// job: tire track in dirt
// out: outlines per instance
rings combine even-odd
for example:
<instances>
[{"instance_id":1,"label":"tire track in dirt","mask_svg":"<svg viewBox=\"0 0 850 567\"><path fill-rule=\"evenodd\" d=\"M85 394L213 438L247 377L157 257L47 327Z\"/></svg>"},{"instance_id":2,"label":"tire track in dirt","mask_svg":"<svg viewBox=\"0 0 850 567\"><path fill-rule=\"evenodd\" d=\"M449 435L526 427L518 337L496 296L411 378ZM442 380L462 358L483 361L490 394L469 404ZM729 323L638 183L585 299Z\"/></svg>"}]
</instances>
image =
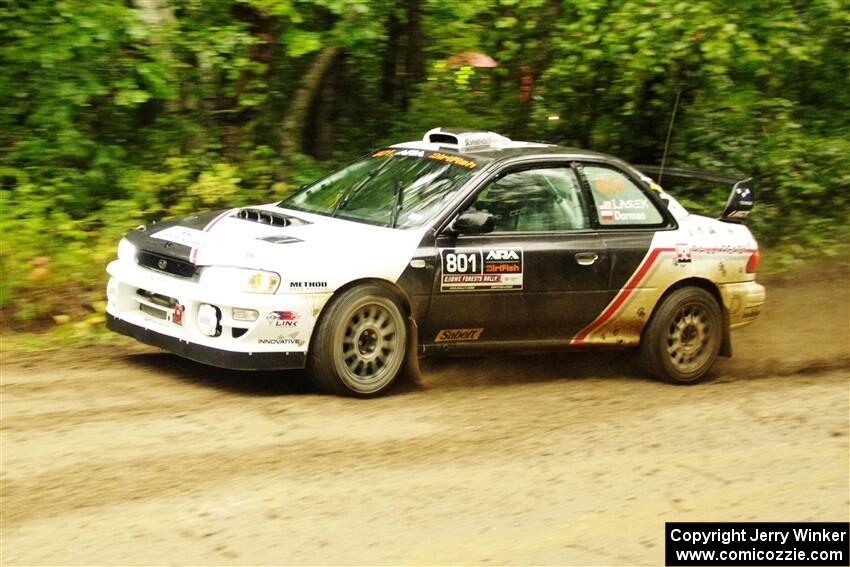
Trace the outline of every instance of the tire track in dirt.
<instances>
[{"instance_id":1,"label":"tire track in dirt","mask_svg":"<svg viewBox=\"0 0 850 567\"><path fill-rule=\"evenodd\" d=\"M24 360L3 356L0 491L3 495L0 560L3 564L232 563L278 564L331 563L504 563L657 564L664 520L846 520L850 485L848 290L845 275L841 287L801 275L801 279L769 286L765 314L755 325L733 334L735 358L720 361L713 381L691 387L670 386L639 377L622 352L422 361L425 388L369 401L318 396L293 374L222 372L141 347L52 353Z\"/></svg>"}]
</instances>

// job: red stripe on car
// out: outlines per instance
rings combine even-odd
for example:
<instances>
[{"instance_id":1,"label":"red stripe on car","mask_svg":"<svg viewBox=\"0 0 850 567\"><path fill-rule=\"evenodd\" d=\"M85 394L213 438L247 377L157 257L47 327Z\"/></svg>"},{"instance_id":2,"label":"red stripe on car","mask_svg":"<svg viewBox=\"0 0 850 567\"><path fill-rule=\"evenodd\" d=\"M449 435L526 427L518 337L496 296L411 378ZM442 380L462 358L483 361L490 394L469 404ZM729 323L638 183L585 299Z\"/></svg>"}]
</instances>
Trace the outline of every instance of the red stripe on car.
<instances>
[{"instance_id":1,"label":"red stripe on car","mask_svg":"<svg viewBox=\"0 0 850 567\"><path fill-rule=\"evenodd\" d=\"M237 209L231 209L222 213L215 218L206 225L202 230L204 232L210 232L213 227L224 218ZM193 248L190 253L190 261L192 264L196 264L196 261L198 250L197 248Z\"/></svg>"},{"instance_id":2,"label":"red stripe on car","mask_svg":"<svg viewBox=\"0 0 850 567\"><path fill-rule=\"evenodd\" d=\"M638 286L662 252L676 252L675 248L656 248L651 251L627 283L620 291L611 304L594 321L577 333L570 344L579 345L583 344L586 336L609 320L618 309Z\"/></svg>"}]
</instances>

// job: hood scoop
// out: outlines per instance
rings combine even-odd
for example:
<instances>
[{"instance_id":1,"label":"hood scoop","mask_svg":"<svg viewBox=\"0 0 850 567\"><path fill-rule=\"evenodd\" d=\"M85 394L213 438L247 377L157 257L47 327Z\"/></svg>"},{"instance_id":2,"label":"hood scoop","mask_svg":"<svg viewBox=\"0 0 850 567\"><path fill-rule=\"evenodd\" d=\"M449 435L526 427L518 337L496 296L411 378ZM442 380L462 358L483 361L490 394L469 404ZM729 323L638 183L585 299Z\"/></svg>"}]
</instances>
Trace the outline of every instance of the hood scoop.
<instances>
[{"instance_id":1,"label":"hood scoop","mask_svg":"<svg viewBox=\"0 0 850 567\"><path fill-rule=\"evenodd\" d=\"M248 221L278 227L301 226L309 224L308 222L301 219L283 214L260 209L245 208L238 211L234 216L237 218Z\"/></svg>"},{"instance_id":2,"label":"hood scoop","mask_svg":"<svg viewBox=\"0 0 850 567\"><path fill-rule=\"evenodd\" d=\"M274 244L290 244L295 243L304 242L300 239L289 236L270 236L268 237L260 238L259 240L267 242Z\"/></svg>"}]
</instances>

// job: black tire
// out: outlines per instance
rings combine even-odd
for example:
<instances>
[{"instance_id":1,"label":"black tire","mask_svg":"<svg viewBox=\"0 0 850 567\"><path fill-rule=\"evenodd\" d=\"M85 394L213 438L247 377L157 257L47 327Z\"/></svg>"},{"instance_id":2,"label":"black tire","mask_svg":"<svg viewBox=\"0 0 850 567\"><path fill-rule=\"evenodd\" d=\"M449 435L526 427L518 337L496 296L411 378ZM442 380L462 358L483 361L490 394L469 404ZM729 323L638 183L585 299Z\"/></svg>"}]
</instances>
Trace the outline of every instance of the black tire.
<instances>
[{"instance_id":1,"label":"black tire","mask_svg":"<svg viewBox=\"0 0 850 567\"><path fill-rule=\"evenodd\" d=\"M719 353L723 335L723 317L717 301L710 293L700 287L685 287L672 292L656 310L644 331L639 349L639 358L641 365L649 374L671 383L680 384L693 384L704 378L712 367Z\"/></svg>"},{"instance_id":2,"label":"black tire","mask_svg":"<svg viewBox=\"0 0 850 567\"><path fill-rule=\"evenodd\" d=\"M324 392L339 395L362 397L373 397L385 393L393 384L403 369L407 354L407 319L398 302L387 287L377 284L365 284L350 289L335 297L322 313L312 338L308 360L308 374L315 385Z\"/></svg>"}]
</instances>

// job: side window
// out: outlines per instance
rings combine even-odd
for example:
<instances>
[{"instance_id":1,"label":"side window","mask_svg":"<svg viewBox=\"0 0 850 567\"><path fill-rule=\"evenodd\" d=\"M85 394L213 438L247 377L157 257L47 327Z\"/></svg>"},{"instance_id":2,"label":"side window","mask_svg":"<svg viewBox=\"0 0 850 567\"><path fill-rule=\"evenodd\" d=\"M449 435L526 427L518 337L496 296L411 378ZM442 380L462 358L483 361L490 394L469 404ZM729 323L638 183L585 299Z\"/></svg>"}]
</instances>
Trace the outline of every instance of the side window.
<instances>
[{"instance_id":1,"label":"side window","mask_svg":"<svg viewBox=\"0 0 850 567\"><path fill-rule=\"evenodd\" d=\"M469 209L488 212L495 216L495 232L530 232L576 230L583 229L589 226L582 193L573 171L567 167L541 168L510 173L492 182L481 191Z\"/></svg>"},{"instance_id":2,"label":"side window","mask_svg":"<svg viewBox=\"0 0 850 567\"><path fill-rule=\"evenodd\" d=\"M582 170L589 183L601 226L657 225L663 222L663 217L654 204L643 192L639 187L623 174L613 169L604 167L585 165Z\"/></svg>"}]
</instances>

